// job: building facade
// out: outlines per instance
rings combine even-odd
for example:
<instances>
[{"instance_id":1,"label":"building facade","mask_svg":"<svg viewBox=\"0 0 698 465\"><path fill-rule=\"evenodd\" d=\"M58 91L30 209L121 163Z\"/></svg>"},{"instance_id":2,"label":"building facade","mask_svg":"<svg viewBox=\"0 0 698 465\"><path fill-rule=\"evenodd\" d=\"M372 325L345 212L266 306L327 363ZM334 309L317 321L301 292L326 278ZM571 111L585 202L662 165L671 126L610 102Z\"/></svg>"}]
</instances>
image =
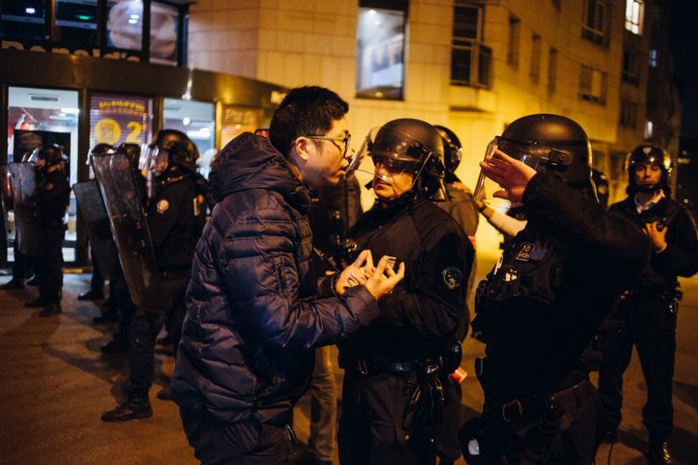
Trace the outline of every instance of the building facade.
<instances>
[{"instance_id":1,"label":"building facade","mask_svg":"<svg viewBox=\"0 0 698 465\"><path fill-rule=\"evenodd\" d=\"M323 85L338 91L351 105L349 120L356 141L375 126L398 117L414 117L451 127L462 140L465 155L457 174L470 186L474 186L479 172L478 164L489 141L516 118L533 113L558 113L579 121L592 139L594 166L611 177L611 200L622 198L626 179L623 169L625 154L638 143L651 138L673 148L677 135L665 136L667 130L656 121L654 134L647 133L647 113L650 51L661 30L652 35L653 2L648 0L411 0L285 0L201 0L190 6L189 62L192 67L245 76L289 87L312 84ZM478 233L479 250L496 250L500 238L485 224ZM363 198L367 207L373 200L368 191ZM358 173L364 181L371 175Z\"/></svg>"},{"instance_id":2,"label":"building facade","mask_svg":"<svg viewBox=\"0 0 698 465\"><path fill-rule=\"evenodd\" d=\"M457 174L468 186L475 186L486 145L513 120L531 113L558 113L579 121L592 139L595 166L611 178L611 201L623 198L626 179L623 167L626 152L645 139L675 149L678 112L665 27L655 27L665 16L669 0L109 0L30 0L2 3L0 66L0 127L5 128L8 144L0 144L0 164L12 161L24 131L62 133L71 155L71 184L90 176L84 161L90 147L99 142L148 141L154 131L164 126L184 130L208 156L241 131L265 125L287 88L302 85L323 85L339 92L351 105L349 118L356 149L371 128L394 118L413 117L452 128L464 144L464 158ZM500 237L485 223L478 232L479 250L497 252ZM73 244L85 241L71 206ZM358 175L362 183L369 182L373 165L368 160ZM370 206L374 197L364 190L364 207ZM82 262L81 247L74 248L74 260Z\"/></svg>"}]
</instances>

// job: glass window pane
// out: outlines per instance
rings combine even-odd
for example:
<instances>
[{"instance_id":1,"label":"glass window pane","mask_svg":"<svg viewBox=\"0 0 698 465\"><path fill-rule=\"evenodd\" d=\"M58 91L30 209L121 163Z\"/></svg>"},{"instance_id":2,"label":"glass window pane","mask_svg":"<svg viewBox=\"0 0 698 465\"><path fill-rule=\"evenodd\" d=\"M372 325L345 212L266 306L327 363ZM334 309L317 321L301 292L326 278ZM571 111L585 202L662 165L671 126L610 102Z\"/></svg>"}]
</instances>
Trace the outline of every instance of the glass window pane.
<instances>
[{"instance_id":1,"label":"glass window pane","mask_svg":"<svg viewBox=\"0 0 698 465\"><path fill-rule=\"evenodd\" d=\"M82 46L92 46L96 45L97 39L97 0L56 0L56 16L55 23L52 35L54 40L61 42L65 42L76 43Z\"/></svg>"},{"instance_id":2,"label":"glass window pane","mask_svg":"<svg viewBox=\"0 0 698 465\"><path fill-rule=\"evenodd\" d=\"M43 0L32 0L30 1L8 1L0 2L1 14L1 30L3 39L25 39L41 41L45 40L45 9Z\"/></svg>"},{"instance_id":3,"label":"glass window pane","mask_svg":"<svg viewBox=\"0 0 698 465\"><path fill-rule=\"evenodd\" d=\"M109 47L129 50L142 50L143 5L142 0L109 0L107 3L107 44Z\"/></svg>"},{"instance_id":4,"label":"glass window pane","mask_svg":"<svg viewBox=\"0 0 698 465\"><path fill-rule=\"evenodd\" d=\"M78 121L79 117L78 92L52 89L10 87L8 97L8 162L21 161L22 155L42 145L55 143L61 146L69 161L69 181L71 185L77 182L78 152ZM68 219L68 228L63 250L63 255L66 262L75 262L76 220L76 207L75 198L71 191Z\"/></svg>"},{"instance_id":5,"label":"glass window pane","mask_svg":"<svg viewBox=\"0 0 698 465\"><path fill-rule=\"evenodd\" d=\"M99 143L105 143L116 146L127 142L141 145L149 142L151 122L151 114L152 100L146 97L103 94L92 94L90 101L90 148Z\"/></svg>"},{"instance_id":6,"label":"glass window pane","mask_svg":"<svg viewBox=\"0 0 698 465\"><path fill-rule=\"evenodd\" d=\"M404 64L405 30L406 12L397 10L378 9L361 7L359 11L357 38L357 97L395 99L401 99L403 94L404 80Z\"/></svg>"},{"instance_id":7,"label":"glass window pane","mask_svg":"<svg viewBox=\"0 0 698 465\"><path fill-rule=\"evenodd\" d=\"M151 5L150 53L150 62L176 65L178 52L177 48L179 31L179 10L175 7L154 2Z\"/></svg>"},{"instance_id":8,"label":"glass window pane","mask_svg":"<svg viewBox=\"0 0 698 465\"><path fill-rule=\"evenodd\" d=\"M163 129L173 129L178 130L186 134L196 145L202 158L197 162L200 163L210 162L210 158L216 153L214 146L214 130L215 126L214 113L214 104L212 103L173 99L164 99L163 124Z\"/></svg>"}]
</instances>

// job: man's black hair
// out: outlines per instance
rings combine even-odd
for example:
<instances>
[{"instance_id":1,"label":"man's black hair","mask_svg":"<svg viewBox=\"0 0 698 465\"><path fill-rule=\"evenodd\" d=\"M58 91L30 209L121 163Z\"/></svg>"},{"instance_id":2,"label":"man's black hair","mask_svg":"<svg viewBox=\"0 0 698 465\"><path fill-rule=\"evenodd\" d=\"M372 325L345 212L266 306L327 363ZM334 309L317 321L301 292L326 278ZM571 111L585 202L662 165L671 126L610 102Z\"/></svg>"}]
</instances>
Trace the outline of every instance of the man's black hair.
<instances>
[{"instance_id":1,"label":"man's black hair","mask_svg":"<svg viewBox=\"0 0 698 465\"><path fill-rule=\"evenodd\" d=\"M333 122L342 118L348 113L349 107L348 103L331 90L317 86L307 86L292 89L285 97L274 114L269 129L269 138L273 146L286 157L290 154L294 142L298 137L308 135L324 135L331 129Z\"/></svg>"}]
</instances>

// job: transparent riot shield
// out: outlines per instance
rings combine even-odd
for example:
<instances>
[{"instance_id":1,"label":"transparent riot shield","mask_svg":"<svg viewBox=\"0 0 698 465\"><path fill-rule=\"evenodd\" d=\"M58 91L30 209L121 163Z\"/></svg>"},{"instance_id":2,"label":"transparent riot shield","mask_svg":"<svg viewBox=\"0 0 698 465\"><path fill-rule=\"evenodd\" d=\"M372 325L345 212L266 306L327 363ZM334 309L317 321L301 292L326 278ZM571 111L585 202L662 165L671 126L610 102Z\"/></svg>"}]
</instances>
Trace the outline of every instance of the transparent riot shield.
<instances>
[{"instance_id":1,"label":"transparent riot shield","mask_svg":"<svg viewBox=\"0 0 698 465\"><path fill-rule=\"evenodd\" d=\"M129 291L134 304L144 309L155 311L167 311L171 304L162 293L162 283L159 273L150 234L132 170L128 159L125 154L118 152L111 152L107 154L92 157L92 164L107 212L110 226Z\"/></svg>"},{"instance_id":2,"label":"transparent riot shield","mask_svg":"<svg viewBox=\"0 0 698 465\"><path fill-rule=\"evenodd\" d=\"M43 255L43 244L40 213L38 201L37 181L35 174L35 165L31 163L22 162L9 164L10 174L10 179L13 201L14 218L16 231L15 236L19 252L28 256L39 257Z\"/></svg>"},{"instance_id":3,"label":"transparent riot shield","mask_svg":"<svg viewBox=\"0 0 698 465\"><path fill-rule=\"evenodd\" d=\"M86 227L93 255L93 259L99 262L104 275L108 277L113 277L119 260L115 243L113 239L108 216L97 181L93 180L77 183L72 187L75 194L79 211Z\"/></svg>"},{"instance_id":4,"label":"transparent riot shield","mask_svg":"<svg viewBox=\"0 0 698 465\"><path fill-rule=\"evenodd\" d=\"M7 252L10 241L10 229L9 212L12 200L10 184L9 169L9 165L0 165L0 226L3 228L0 232L0 264L6 264L8 259Z\"/></svg>"}]
</instances>

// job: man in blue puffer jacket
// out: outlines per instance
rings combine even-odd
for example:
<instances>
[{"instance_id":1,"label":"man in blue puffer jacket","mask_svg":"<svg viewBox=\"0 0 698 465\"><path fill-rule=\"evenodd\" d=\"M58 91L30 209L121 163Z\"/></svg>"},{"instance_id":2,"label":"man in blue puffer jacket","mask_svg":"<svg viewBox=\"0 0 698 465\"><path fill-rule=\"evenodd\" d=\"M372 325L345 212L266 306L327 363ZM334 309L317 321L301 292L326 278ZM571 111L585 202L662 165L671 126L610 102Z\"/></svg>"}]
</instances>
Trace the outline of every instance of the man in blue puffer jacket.
<instances>
[{"instance_id":1,"label":"man in blue puffer jacket","mask_svg":"<svg viewBox=\"0 0 698 465\"><path fill-rule=\"evenodd\" d=\"M389 257L383 257L374 268L369 252L365 252L339 275L317 281L311 262L312 240L308 217L310 198L308 189L336 184L347 167L350 137L345 117L349 105L333 92L319 87L304 87L291 90L273 116L268 139L245 132L227 144L213 165L210 177L211 192L217 204L197 246L186 300L187 312L170 392L180 407L184 429L198 459L205 464L284 464L293 434L290 424L293 405L306 389L314 366L314 347L334 344L379 315L377 300L391 290L404 277L404 264L395 271L387 265Z\"/></svg>"}]
</instances>

